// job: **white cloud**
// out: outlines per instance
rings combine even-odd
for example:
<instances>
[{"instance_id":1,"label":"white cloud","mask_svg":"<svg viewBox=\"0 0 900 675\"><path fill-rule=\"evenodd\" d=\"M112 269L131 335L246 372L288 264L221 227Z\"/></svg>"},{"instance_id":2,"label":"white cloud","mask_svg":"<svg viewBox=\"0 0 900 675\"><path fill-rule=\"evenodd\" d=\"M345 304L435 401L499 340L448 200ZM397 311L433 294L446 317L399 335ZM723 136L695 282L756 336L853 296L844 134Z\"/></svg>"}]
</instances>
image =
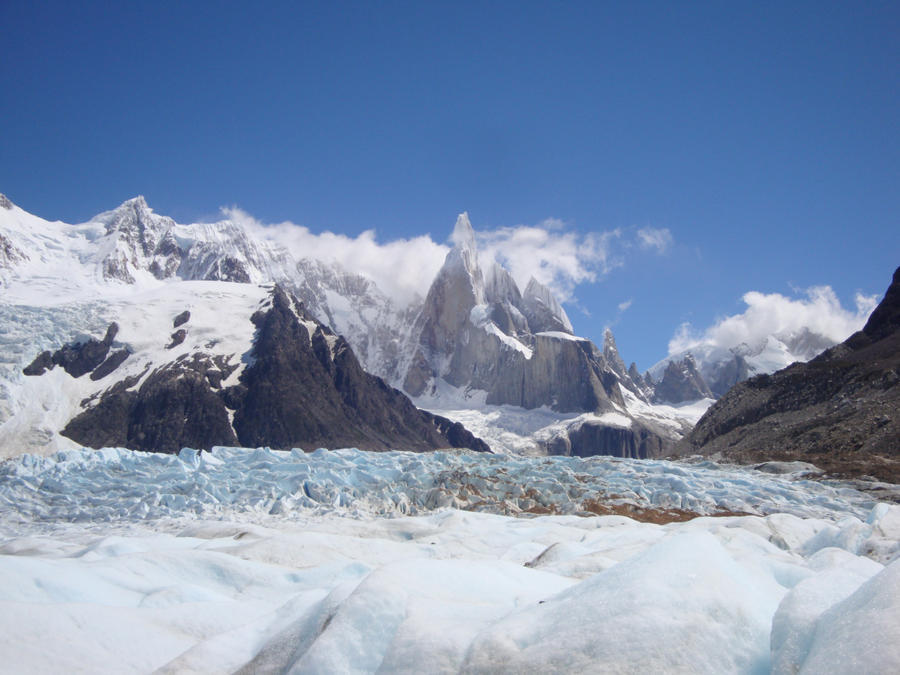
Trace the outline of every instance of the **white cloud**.
<instances>
[{"instance_id":1,"label":"white cloud","mask_svg":"<svg viewBox=\"0 0 900 675\"><path fill-rule=\"evenodd\" d=\"M633 302L633 299L629 299L620 303L618 307L619 312L623 312L630 308Z\"/></svg>"},{"instance_id":2,"label":"white cloud","mask_svg":"<svg viewBox=\"0 0 900 675\"><path fill-rule=\"evenodd\" d=\"M428 235L382 243L377 241L375 230L368 230L355 237L327 232L315 234L306 227L289 222L267 225L237 207L226 207L221 211L229 219L251 230L256 236L285 246L294 257L337 262L347 269L370 278L381 290L401 304L411 302L417 295L424 298L450 247L435 242ZM612 252L613 244L622 238L621 230L579 234L559 219L549 218L534 226L523 225L476 232L480 265L486 265L496 260L510 272L522 291L532 276L552 290L561 302L575 302L574 289L578 284L595 282L611 270L623 264L621 258Z\"/></svg>"},{"instance_id":3,"label":"white cloud","mask_svg":"<svg viewBox=\"0 0 900 675\"><path fill-rule=\"evenodd\" d=\"M830 286L815 286L804 291L805 297L789 298L778 293L766 294L754 291L746 293L742 298L747 307L743 313L719 319L711 326L702 331L697 331L688 323L682 324L669 343L669 354L673 355L696 347L702 344L729 349L743 343L751 347L759 346L767 336L795 334L805 329L824 337L835 343L842 341L861 328L877 303L877 296L867 296L857 292L855 299L855 310L845 309Z\"/></svg>"},{"instance_id":4,"label":"white cloud","mask_svg":"<svg viewBox=\"0 0 900 675\"><path fill-rule=\"evenodd\" d=\"M481 265L495 260L508 270L520 288L524 289L531 277L550 288L561 302L574 301L574 288L579 284L596 281L612 269L621 266L621 260L612 253L611 246L614 241L621 237L621 230L582 234L565 230L565 224L556 219L548 219L535 226L502 227L495 230L476 232Z\"/></svg>"},{"instance_id":5,"label":"white cloud","mask_svg":"<svg viewBox=\"0 0 900 675\"><path fill-rule=\"evenodd\" d=\"M674 242L673 236L668 228L657 228L648 227L637 230L639 245L645 249L653 249L660 254L664 253L671 247Z\"/></svg>"},{"instance_id":6,"label":"white cloud","mask_svg":"<svg viewBox=\"0 0 900 675\"><path fill-rule=\"evenodd\" d=\"M387 295L403 305L411 301L417 296L424 297L432 281L442 265L449 247L434 242L428 235L407 239L399 239L385 243L378 243L375 230L368 230L355 237L329 232L314 234L307 227L288 222L265 226L243 210L233 207L221 209L226 217L250 229L259 237L284 245L296 259L309 258L338 263L349 271L361 274L372 280Z\"/></svg>"}]
</instances>

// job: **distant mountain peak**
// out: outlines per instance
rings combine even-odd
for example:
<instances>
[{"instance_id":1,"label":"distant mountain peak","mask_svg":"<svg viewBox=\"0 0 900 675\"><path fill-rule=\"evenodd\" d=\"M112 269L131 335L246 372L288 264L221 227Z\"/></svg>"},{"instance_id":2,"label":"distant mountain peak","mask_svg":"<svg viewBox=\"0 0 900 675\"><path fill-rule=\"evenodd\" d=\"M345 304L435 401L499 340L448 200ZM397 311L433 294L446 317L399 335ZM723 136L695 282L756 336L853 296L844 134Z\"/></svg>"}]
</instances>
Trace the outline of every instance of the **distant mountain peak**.
<instances>
[{"instance_id":1,"label":"distant mountain peak","mask_svg":"<svg viewBox=\"0 0 900 675\"><path fill-rule=\"evenodd\" d=\"M146 199L143 195L138 195L134 197L124 201L119 208L125 207L129 207L149 209Z\"/></svg>"},{"instance_id":2,"label":"distant mountain peak","mask_svg":"<svg viewBox=\"0 0 900 675\"><path fill-rule=\"evenodd\" d=\"M469 218L468 212L461 212L458 216L450 239L454 246L459 248L475 250L476 246L475 241L475 233Z\"/></svg>"},{"instance_id":3,"label":"distant mountain peak","mask_svg":"<svg viewBox=\"0 0 900 675\"><path fill-rule=\"evenodd\" d=\"M7 210L11 210L14 205L4 194L0 193L0 208L3 208Z\"/></svg>"}]
</instances>

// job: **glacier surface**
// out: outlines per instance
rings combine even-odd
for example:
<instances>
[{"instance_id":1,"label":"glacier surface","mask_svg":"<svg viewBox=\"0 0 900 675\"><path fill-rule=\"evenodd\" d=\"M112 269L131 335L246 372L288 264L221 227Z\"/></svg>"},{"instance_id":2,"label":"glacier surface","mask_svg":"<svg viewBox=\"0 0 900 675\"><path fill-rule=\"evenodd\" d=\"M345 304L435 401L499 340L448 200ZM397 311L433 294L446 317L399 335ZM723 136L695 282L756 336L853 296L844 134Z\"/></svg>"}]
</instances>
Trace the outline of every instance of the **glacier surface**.
<instances>
[{"instance_id":1,"label":"glacier surface","mask_svg":"<svg viewBox=\"0 0 900 675\"><path fill-rule=\"evenodd\" d=\"M737 673L896 672L900 657L900 506L877 502L845 485L808 481L802 470L778 475L719 465L594 458L515 457L456 452L424 454L318 450L310 453L216 447L211 453L185 449L178 455L157 455L118 449L64 451L48 457L24 455L0 463L0 672L322 673L645 672ZM621 515L587 516L590 503L711 513L737 511L755 514L641 522Z\"/></svg>"}]
</instances>

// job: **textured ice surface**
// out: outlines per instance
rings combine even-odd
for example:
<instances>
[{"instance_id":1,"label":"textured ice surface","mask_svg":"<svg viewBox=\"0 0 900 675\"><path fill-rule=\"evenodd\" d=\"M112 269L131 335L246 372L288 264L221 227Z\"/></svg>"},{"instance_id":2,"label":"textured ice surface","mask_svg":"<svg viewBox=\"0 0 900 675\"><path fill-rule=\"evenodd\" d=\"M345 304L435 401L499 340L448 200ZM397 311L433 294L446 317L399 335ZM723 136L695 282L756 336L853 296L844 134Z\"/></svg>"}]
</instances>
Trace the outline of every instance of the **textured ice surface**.
<instances>
[{"instance_id":1,"label":"textured ice surface","mask_svg":"<svg viewBox=\"0 0 900 675\"><path fill-rule=\"evenodd\" d=\"M521 457L458 452L273 451L265 449L220 448L163 455L116 449L63 451L48 457L25 455L0 463L0 672L323 673L429 672L439 673L674 672L697 673L896 672L900 657L900 506L877 503L851 488L805 480L802 473L774 474L718 465L607 458ZM708 513L730 510L762 515L703 517L658 526L621 516L579 517L600 501Z\"/></svg>"},{"instance_id":2,"label":"textured ice surface","mask_svg":"<svg viewBox=\"0 0 900 675\"><path fill-rule=\"evenodd\" d=\"M290 517L297 513L337 513L355 516L390 516L425 513L439 508L452 507L503 514L536 513L583 514L597 501L708 514L726 511L757 514L782 513L838 520L850 515L863 521L874 505L870 497L851 489L706 462L698 464L612 458L524 457L450 451L421 454L402 452L370 453L357 450L275 451L264 449L214 448L211 453L185 449L178 455L165 455L118 449L62 451L50 457L22 456L0 463L0 523L33 521L37 522L134 520L191 514L207 517L229 517L236 513Z\"/></svg>"}]
</instances>

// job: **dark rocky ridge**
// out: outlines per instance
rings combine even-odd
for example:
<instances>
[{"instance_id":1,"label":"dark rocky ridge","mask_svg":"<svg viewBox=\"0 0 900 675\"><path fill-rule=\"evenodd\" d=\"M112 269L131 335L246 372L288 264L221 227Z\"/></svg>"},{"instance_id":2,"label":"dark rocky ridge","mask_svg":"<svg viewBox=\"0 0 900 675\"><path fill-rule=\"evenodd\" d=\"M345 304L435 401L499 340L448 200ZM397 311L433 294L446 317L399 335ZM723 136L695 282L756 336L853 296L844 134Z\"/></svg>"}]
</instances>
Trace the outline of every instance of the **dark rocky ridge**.
<instances>
[{"instance_id":1,"label":"dark rocky ridge","mask_svg":"<svg viewBox=\"0 0 900 675\"><path fill-rule=\"evenodd\" d=\"M743 462L774 460L800 460L810 462L834 474L853 476L869 474L890 482L900 482L900 271L899 267L883 299L861 331L806 363L798 363L773 374L754 377L736 386L711 407L676 451L680 454L700 453L705 455L720 453L727 459Z\"/></svg>"},{"instance_id":2,"label":"dark rocky ridge","mask_svg":"<svg viewBox=\"0 0 900 675\"><path fill-rule=\"evenodd\" d=\"M424 450L452 446L448 433L464 447L487 451L487 446L458 425L416 408L405 395L363 370L348 343L319 323L312 336L297 319L298 314L307 322L315 321L297 301L276 287L269 312L252 317L258 331L253 351L253 364L242 373L238 390L230 395L237 404L233 425L243 446L270 445L278 447L356 447L367 450Z\"/></svg>"},{"instance_id":3,"label":"dark rocky ridge","mask_svg":"<svg viewBox=\"0 0 900 675\"><path fill-rule=\"evenodd\" d=\"M253 347L244 358L249 362L236 385L225 388L221 385L237 367L228 356L188 353L146 374L121 380L82 404L84 411L70 421L61 433L89 447L118 446L147 451L178 452L182 447L207 448L217 445L267 446L276 448L355 447L368 450L428 450L458 446L486 452L488 447L459 424L417 409L403 394L362 370L348 343L306 314L301 304L278 287L273 290L271 308L251 317L257 329ZM62 364L74 376L115 369L107 363L127 357L126 349L107 354L116 332L112 327L103 341L93 340L39 356L28 368L28 374L39 375L50 365Z\"/></svg>"}]
</instances>

